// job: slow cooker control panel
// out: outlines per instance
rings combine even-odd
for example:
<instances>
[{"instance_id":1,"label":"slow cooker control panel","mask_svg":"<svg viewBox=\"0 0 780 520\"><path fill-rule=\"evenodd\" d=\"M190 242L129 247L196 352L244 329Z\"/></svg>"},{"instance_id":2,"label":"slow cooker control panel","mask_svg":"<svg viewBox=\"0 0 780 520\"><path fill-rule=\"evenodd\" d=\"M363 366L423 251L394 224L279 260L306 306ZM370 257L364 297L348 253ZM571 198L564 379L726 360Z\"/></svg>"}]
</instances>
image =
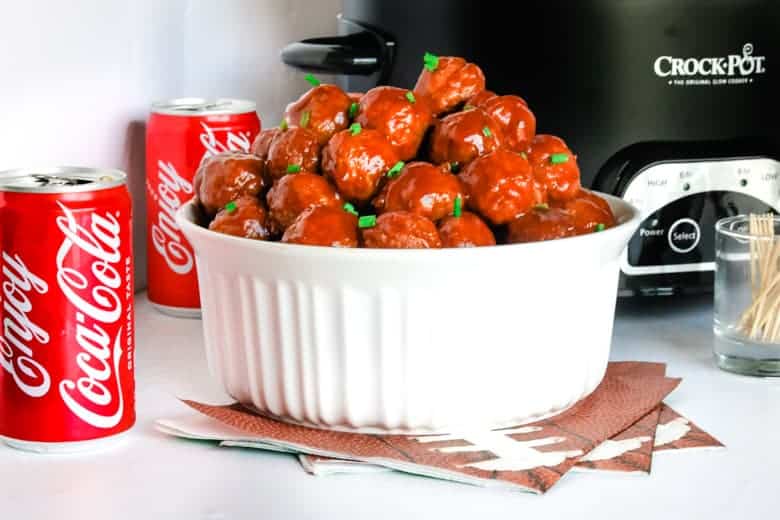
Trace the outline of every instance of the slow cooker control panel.
<instances>
[{"instance_id":1,"label":"slow cooker control panel","mask_svg":"<svg viewBox=\"0 0 780 520\"><path fill-rule=\"evenodd\" d=\"M632 239L623 258L621 268L626 275L645 275L707 271L714 270L714 225L720 218L745 213L763 213L780 209L780 162L765 157L683 162L660 162L649 165L633 176L622 197L641 210L642 223Z\"/></svg>"}]
</instances>

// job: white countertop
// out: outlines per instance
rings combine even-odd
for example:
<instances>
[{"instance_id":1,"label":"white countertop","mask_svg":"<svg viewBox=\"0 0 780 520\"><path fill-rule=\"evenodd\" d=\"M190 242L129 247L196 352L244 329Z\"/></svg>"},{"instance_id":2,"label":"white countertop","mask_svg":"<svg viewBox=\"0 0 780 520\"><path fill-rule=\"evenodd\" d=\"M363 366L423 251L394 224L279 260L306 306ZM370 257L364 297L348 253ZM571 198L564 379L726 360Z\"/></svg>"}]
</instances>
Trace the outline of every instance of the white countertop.
<instances>
[{"instance_id":1,"label":"white countertop","mask_svg":"<svg viewBox=\"0 0 780 520\"><path fill-rule=\"evenodd\" d=\"M762 380L727 374L715 368L711 360L711 304L706 299L669 299L621 304L616 324L612 358L668 362L668 375L684 377L683 383L666 402L727 444L726 451L659 454L654 459L650 477L591 474L569 474L545 496L478 488L395 473L349 476L312 477L303 472L294 456L250 450L219 448L212 443L177 440L154 431L153 420L189 412L175 399L176 395L222 402L229 401L208 377L199 321L169 318L153 311L142 294L137 297L137 426L121 444L105 452L80 455L42 456L0 447L0 517L4 520L70 518L105 520L175 518L179 519L320 518L348 519L421 517L451 519L472 517L642 519L705 518L778 518L780 507L777 478L780 473L780 380Z\"/></svg>"}]
</instances>

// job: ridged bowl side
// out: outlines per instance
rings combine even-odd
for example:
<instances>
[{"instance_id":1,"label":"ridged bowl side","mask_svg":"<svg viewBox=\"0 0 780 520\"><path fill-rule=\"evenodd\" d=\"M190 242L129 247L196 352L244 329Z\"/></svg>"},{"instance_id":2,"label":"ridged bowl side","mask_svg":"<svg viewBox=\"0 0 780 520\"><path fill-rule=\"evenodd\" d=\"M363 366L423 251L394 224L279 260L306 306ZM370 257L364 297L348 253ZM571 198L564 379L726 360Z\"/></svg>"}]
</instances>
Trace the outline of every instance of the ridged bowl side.
<instances>
[{"instance_id":1,"label":"ridged bowl side","mask_svg":"<svg viewBox=\"0 0 780 520\"><path fill-rule=\"evenodd\" d=\"M596 235L545 243L469 250L431 251L350 251L257 242L212 233L192 224L194 213L180 212L181 224L197 253L206 347L211 368L231 396L255 409L290 421L347 431L421 433L504 426L528 421L563 410L591 392L602 379L607 363L613 322L619 256L634 228L627 225Z\"/></svg>"}]
</instances>

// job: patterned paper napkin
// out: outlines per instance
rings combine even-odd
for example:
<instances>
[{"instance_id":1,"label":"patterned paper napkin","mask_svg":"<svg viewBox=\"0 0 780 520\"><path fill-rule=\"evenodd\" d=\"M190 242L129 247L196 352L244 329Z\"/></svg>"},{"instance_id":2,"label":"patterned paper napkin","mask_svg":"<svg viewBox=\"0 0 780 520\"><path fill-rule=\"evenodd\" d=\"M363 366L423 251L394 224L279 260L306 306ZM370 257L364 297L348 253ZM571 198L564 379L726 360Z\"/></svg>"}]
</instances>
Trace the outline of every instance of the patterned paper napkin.
<instances>
[{"instance_id":1,"label":"patterned paper napkin","mask_svg":"<svg viewBox=\"0 0 780 520\"><path fill-rule=\"evenodd\" d=\"M664 403L660 408L660 418L656 434L654 452L659 453L686 450L704 450L721 449L726 447L712 436L698 427L688 419L684 417Z\"/></svg>"},{"instance_id":2,"label":"patterned paper napkin","mask_svg":"<svg viewBox=\"0 0 780 520\"><path fill-rule=\"evenodd\" d=\"M459 432L447 435L410 436L388 435L365 435L326 431L283 423L251 413L239 405L213 406L185 400L189 406L221 422L248 434L252 440L238 439L242 445L252 445L256 441L283 449L311 455L365 462L407 472L484 486L498 486L543 493L553 485L585 455L593 451L596 446L622 432L657 408L663 399L679 384L679 380L651 374L645 364L637 365L631 371L628 365L612 365L604 380L594 393L566 412L548 419L519 427L490 431Z\"/></svg>"},{"instance_id":3,"label":"patterned paper napkin","mask_svg":"<svg viewBox=\"0 0 780 520\"><path fill-rule=\"evenodd\" d=\"M660 405L622 432L603 442L590 452L579 459L571 471L618 472L628 474L646 475L650 473L653 452L665 448L653 446L661 412ZM350 460L339 459L303 454L299 454L299 459L304 470L311 474L320 476L327 475L390 471L386 467ZM607 374L617 376L643 375L648 376L665 376L666 365L662 363L636 362L611 362L608 367ZM713 438L708 436L709 441L702 440L708 446L723 446ZM662 425L662 434L666 431Z\"/></svg>"}]
</instances>

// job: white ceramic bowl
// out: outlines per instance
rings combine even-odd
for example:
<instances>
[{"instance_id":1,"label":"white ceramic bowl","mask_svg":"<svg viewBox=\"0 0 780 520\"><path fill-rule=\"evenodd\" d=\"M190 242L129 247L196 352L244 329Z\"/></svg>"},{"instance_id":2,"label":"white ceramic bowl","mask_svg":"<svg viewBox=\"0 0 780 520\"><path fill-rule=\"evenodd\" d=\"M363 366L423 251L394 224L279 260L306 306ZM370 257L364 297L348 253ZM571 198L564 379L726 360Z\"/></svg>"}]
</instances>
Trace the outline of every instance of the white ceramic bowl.
<instances>
[{"instance_id":1,"label":"white ceramic bowl","mask_svg":"<svg viewBox=\"0 0 780 520\"><path fill-rule=\"evenodd\" d=\"M212 232L196 224L196 209L191 202L180 208L176 219L196 251L207 355L211 369L233 398L259 411L286 420L324 428L362 432L427 433L514 425L560 412L592 392L604 376L609 354L621 254L640 221L637 210L619 198L606 196L620 224L601 233L545 242L466 249L410 250L346 249L294 245L249 240Z\"/></svg>"}]
</instances>

